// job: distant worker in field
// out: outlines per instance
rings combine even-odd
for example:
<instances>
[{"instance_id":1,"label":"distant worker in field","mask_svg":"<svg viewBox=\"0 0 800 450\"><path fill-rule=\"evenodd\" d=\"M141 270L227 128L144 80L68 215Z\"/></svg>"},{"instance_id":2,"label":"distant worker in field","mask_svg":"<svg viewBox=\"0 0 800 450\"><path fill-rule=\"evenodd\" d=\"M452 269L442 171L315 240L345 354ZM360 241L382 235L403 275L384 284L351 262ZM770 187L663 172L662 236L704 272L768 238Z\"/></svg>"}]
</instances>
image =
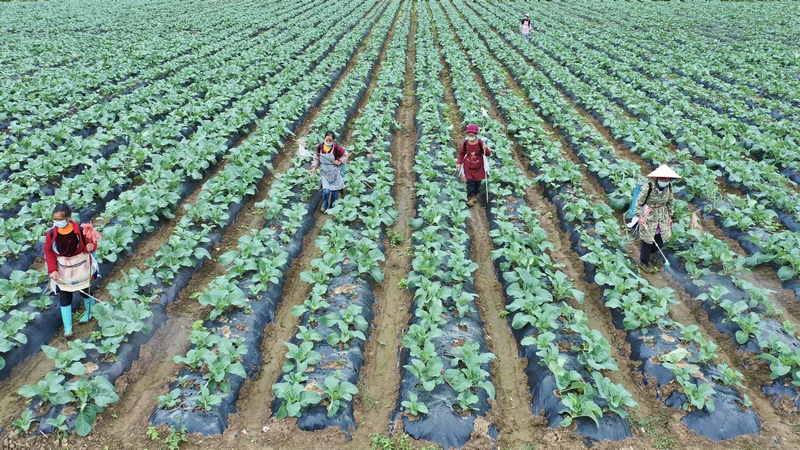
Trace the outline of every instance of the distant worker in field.
<instances>
[{"instance_id":1,"label":"distant worker in field","mask_svg":"<svg viewBox=\"0 0 800 450\"><path fill-rule=\"evenodd\" d=\"M651 181L640 190L637 199L634 214L639 217L638 228L638 235L642 243L640 257L640 267L646 271L650 271L650 256L657 250L663 254L662 250L664 243L669 241L672 231L674 204L671 180L682 178L678 174L666 165L662 165L647 176Z\"/></svg>"},{"instance_id":2,"label":"distant worker in field","mask_svg":"<svg viewBox=\"0 0 800 450\"><path fill-rule=\"evenodd\" d=\"M72 337L72 303L75 291L81 293L86 311L80 321L85 322L92 318L92 308L95 302L85 291L89 290L94 273L91 254L96 248L96 242L83 232L86 227L94 233L90 226L81 227L77 222L71 220L72 211L67 205L62 204L55 207L52 216L55 224L46 234L44 251L48 274L51 280L51 288L59 297L65 337Z\"/></svg>"},{"instance_id":3,"label":"distant worker in field","mask_svg":"<svg viewBox=\"0 0 800 450\"><path fill-rule=\"evenodd\" d=\"M456 170L462 177L466 178L467 199L467 206L474 206L481 185L481 181L487 178L488 172L488 157L491 153L490 149L486 147L485 142L477 137L479 130L478 125L471 124L466 127L467 136L459 150Z\"/></svg>"},{"instance_id":4,"label":"distant worker in field","mask_svg":"<svg viewBox=\"0 0 800 450\"><path fill-rule=\"evenodd\" d=\"M521 24L520 29L523 36L527 39L529 39L529 34L531 30L531 22L528 14L525 14L523 19L521 20Z\"/></svg>"},{"instance_id":5,"label":"distant worker in field","mask_svg":"<svg viewBox=\"0 0 800 450\"><path fill-rule=\"evenodd\" d=\"M339 191L343 190L345 186L343 169L342 165L348 163L348 155L345 149L335 141L335 133L327 130L323 142L317 145L312 166L310 171L313 175L321 165L320 171L322 182L323 197L322 204L323 211L333 207L333 203L338 199Z\"/></svg>"}]
</instances>

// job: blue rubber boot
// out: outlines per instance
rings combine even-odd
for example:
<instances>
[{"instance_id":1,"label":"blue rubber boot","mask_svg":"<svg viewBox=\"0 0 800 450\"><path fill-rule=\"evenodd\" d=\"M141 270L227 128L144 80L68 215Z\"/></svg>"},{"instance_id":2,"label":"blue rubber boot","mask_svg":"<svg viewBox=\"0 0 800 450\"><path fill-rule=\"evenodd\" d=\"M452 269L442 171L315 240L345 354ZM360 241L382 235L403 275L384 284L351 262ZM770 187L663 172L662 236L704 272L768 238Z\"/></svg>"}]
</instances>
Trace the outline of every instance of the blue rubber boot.
<instances>
[{"instance_id":1,"label":"blue rubber boot","mask_svg":"<svg viewBox=\"0 0 800 450\"><path fill-rule=\"evenodd\" d=\"M64 327L64 336L68 338L72 336L72 309L71 304L67 306L62 306L61 311L62 319Z\"/></svg>"},{"instance_id":2,"label":"blue rubber boot","mask_svg":"<svg viewBox=\"0 0 800 450\"><path fill-rule=\"evenodd\" d=\"M84 298L83 301L86 312L83 315L80 320L81 323L85 323L89 321L88 320L93 318L92 312L92 308L95 304L95 300L91 298Z\"/></svg>"}]
</instances>

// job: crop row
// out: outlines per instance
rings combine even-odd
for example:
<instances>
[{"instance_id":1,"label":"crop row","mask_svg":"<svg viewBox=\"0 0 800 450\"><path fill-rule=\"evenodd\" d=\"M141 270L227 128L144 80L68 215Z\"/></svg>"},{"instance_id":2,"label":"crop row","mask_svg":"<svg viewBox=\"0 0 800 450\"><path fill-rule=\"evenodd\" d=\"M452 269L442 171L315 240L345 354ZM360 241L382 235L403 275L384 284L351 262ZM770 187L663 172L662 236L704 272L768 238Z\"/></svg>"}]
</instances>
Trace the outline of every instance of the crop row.
<instances>
[{"instance_id":1,"label":"crop row","mask_svg":"<svg viewBox=\"0 0 800 450\"><path fill-rule=\"evenodd\" d=\"M262 53L297 40L297 32L263 40L263 47L243 40L201 64L189 68L169 82L163 81L158 84L170 84L173 94L154 102L152 111L134 109L133 114L139 114L134 126L123 120L114 122L113 127L121 127L109 133L110 145L100 149L105 139L97 139L94 145L77 145L73 158L63 158L65 167L54 166L48 157L38 157L37 169L29 167L19 173L25 184L15 177L3 183L8 185L5 208L10 208L2 221L2 239L0 243L0 253L18 256L19 261L9 260L10 265L23 269L33 253L38 253L34 245L47 227L44 223L55 205L63 201L80 209L91 208L96 215L108 200L115 198L136 180L146 178L160 161L159 157L180 150L181 139L189 138L207 118L218 116L235 104L235 99L261 86L266 78L282 69L281 60L270 61L268 70L254 63L262 58ZM207 86L216 76L230 79L224 88ZM63 177L61 170L75 166L75 170ZM17 201L26 201L27 206L17 210ZM190 89L180 87L187 81L194 81ZM162 120L152 121L162 112L166 113ZM197 171L191 171L192 178L199 179L200 175ZM105 157L90 156L95 150ZM263 113L262 109L245 114ZM194 92L196 88L205 92Z\"/></svg>"},{"instance_id":2,"label":"crop row","mask_svg":"<svg viewBox=\"0 0 800 450\"><path fill-rule=\"evenodd\" d=\"M798 367L799 344L795 334L795 327L789 320L782 324L777 320L783 314L769 299L769 295L774 292L756 286L742 279L743 259L731 251L726 244L710 234L688 229L688 224L684 221L676 234L678 252L674 255L681 260L673 258L673 263L679 262L685 264L686 270L675 268L670 271L692 296L703 302L712 322L723 333L729 334L733 341L771 362L771 377L778 380L769 389L781 386L787 381L783 378L787 373L792 383L800 383L794 374ZM577 154L599 181L604 177L597 168L602 165L611 166L618 160L614 153L603 152L587 153L580 149ZM602 185L611 194L615 188L606 183Z\"/></svg>"},{"instance_id":3,"label":"crop row","mask_svg":"<svg viewBox=\"0 0 800 450\"><path fill-rule=\"evenodd\" d=\"M641 112L641 108L650 103L657 111L666 109L683 111L682 117L668 120L665 112L658 115L658 126L666 129L680 147L686 146L692 154L705 159L710 168L720 168L731 184L756 198L761 199L778 211L787 213L791 218L775 217L788 227L797 227L797 219L800 215L791 199L797 196L785 186L792 183L767 159L755 160L750 156L750 152L755 153L767 145L760 140L775 141L785 139L785 134L774 133L762 126L749 125L709 107L698 104L696 100L697 90L691 95L684 93L684 86L674 80L651 80L602 52L589 48L579 40L572 44L572 54L580 55L580 67L568 57L564 49L557 49L556 41L552 43L542 40L542 48L592 86L603 83L605 92L614 91L624 83L625 94L616 91L616 97L626 104L638 104L640 109L631 108L633 113ZM779 160L791 164L793 159L782 156ZM781 151L779 146L774 146L775 151ZM585 64L584 59L593 62Z\"/></svg>"},{"instance_id":4,"label":"crop row","mask_svg":"<svg viewBox=\"0 0 800 450\"><path fill-rule=\"evenodd\" d=\"M151 423L189 423L189 429L209 434L219 434L224 430L245 373L235 373L239 377L231 377L230 386L217 384L208 372L216 362L216 356L237 341L245 342L238 347L250 376L256 374L261 363L259 350L263 327L274 319L275 309L280 300L286 268L300 252L303 238L313 224L313 212L320 199L316 183L308 179L304 161L298 159L287 173L278 176L272 186L268 199L256 206L266 209L267 223L256 239L244 238L240 242L240 251L229 252L219 261L224 264L234 263L233 270L212 282L208 289L196 295L202 304L214 306L202 330L194 333L191 338L193 345L185 357L176 356L175 361L186 365L168 395L153 415ZM359 61L321 110L318 119L312 127L314 135L329 127L342 131L345 122L354 112L379 53L397 10L398 3L391 5L374 27L366 48L359 56ZM303 363L307 349L300 344L291 354ZM348 113L332 121L332 113L343 109ZM211 345L198 337L208 336L211 329L210 338L216 341ZM312 333L313 327L300 327L301 332ZM169 411L178 404L169 402L180 402L179 410ZM243 304L244 297L255 300ZM315 288L313 295L319 295L320 289ZM349 193L348 198L357 195L356 191ZM233 330L234 338L225 334Z\"/></svg>"},{"instance_id":5,"label":"crop row","mask_svg":"<svg viewBox=\"0 0 800 450\"><path fill-rule=\"evenodd\" d=\"M380 263L385 260L383 241L385 228L393 223L398 214L394 209L391 193L394 175L388 150L395 122L394 118L401 99L412 2L403 2L386 55L373 90L358 119L353 122L354 134L350 162L347 166L347 195L326 211L333 216L322 228L315 244L323 256L311 262L312 268L301 273L301 279L311 285L311 295L304 303L293 308L292 314L300 317L299 333L286 345L290 348L281 374L273 388L276 400L271 407L277 419L295 415L298 428L309 431L338 425L349 436L349 429L358 427L354 418L353 397L358 391L356 384L365 359L364 347L373 317L373 284L384 281ZM297 349L304 350L305 360L297 358Z\"/></svg>"},{"instance_id":6,"label":"crop row","mask_svg":"<svg viewBox=\"0 0 800 450\"><path fill-rule=\"evenodd\" d=\"M767 208L757 200L756 192L749 191L755 198L744 198L731 194L725 199L720 196L716 180L720 173L711 169L724 160L731 160L728 155L706 159L706 166L697 165L693 160L697 155L703 156L697 145L689 145L688 150L672 151L669 147L670 141L664 136L678 132L666 125L668 131L664 131L667 115L675 116L667 110L657 117L638 114L631 117L620 112L595 90L605 90L610 100L627 105L634 102L641 107L650 97L637 97L635 101L630 99L639 92L623 84L586 64L579 69L573 63L567 63L570 73L551 61L549 56L561 51L553 44L546 54L531 47L520 47L520 51L533 61L576 102L590 110L625 144L648 160L659 162L672 159L680 162L685 172L684 181L687 191L686 200L695 202L709 212L716 208L719 212L714 219L724 228L735 227L740 231L726 230L727 235L735 238L751 253L761 252L759 256L750 260L750 265L767 261L774 262L782 280L790 280L800 269L800 255L792 251L792 243L798 240L798 224L794 218ZM746 178L739 173L727 177L771 192L770 197L778 200L774 207L792 210L796 196L778 182L756 181L762 172L768 178L767 171L758 171L748 163L748 169L753 171ZM616 173L608 177L618 185L628 172L621 167ZM556 61L561 63L570 57L561 54ZM778 221L790 229L779 232ZM680 148L687 148L679 137L676 142ZM657 108L660 104L649 99L651 107ZM587 85L574 79L573 74L581 78ZM602 60L602 54L592 60ZM630 188L620 190L629 193ZM753 233L743 234L748 229Z\"/></svg>"},{"instance_id":7,"label":"crop row","mask_svg":"<svg viewBox=\"0 0 800 450\"><path fill-rule=\"evenodd\" d=\"M282 137L302 119L310 102L319 101L322 93L329 89L335 79L335 75L340 72L368 31L371 23L365 20L342 39L342 45L319 61L312 72L303 71L305 82L294 86L294 90L272 101L269 119L260 123L261 127L247 139L243 145L237 147L247 158L234 159L220 172L220 176L227 171L234 171L241 164L252 166L254 158L260 159L261 176L248 179L246 183L231 187L231 193L238 201L228 200L231 220L221 225L198 227L191 218L184 217L180 224L188 232L181 235L175 233L156 255L147 262L148 268L141 284L126 277L130 285L126 292L135 294L162 290L158 303L140 303L142 309L149 310L152 306L154 320L159 320L153 328L166 322L164 306L177 298L177 294L186 286L191 275L208 255L208 249L221 238L220 234L229 226L246 197L262 176L270 161L280 148ZM51 408L47 408L47 416L32 416L40 422L39 429L46 433L60 427L53 422L46 423L50 419L83 435L90 431L95 414L109 403L107 389L97 389L98 396L81 397L69 394L75 386L71 381L63 385L62 391L68 392L55 403L50 399ZM150 338L148 333L134 333L130 341L102 352L100 345L89 358L99 361L94 368L78 378L78 382L84 382L103 387L126 370L138 355L139 346ZM169 279L149 280L154 274L160 275L157 267L165 263L165 259L171 256L167 252L179 244L180 238L191 244L191 253L181 257L173 285ZM74 368L75 373L84 373L78 365L86 356L81 351L69 355L73 361L65 363L67 368ZM114 367L114 363L104 363L104 357L119 358L124 367ZM64 415L65 407L73 405L77 400L78 408L76 414ZM72 341L75 346L91 349L94 344L79 341ZM360 6L362 18L374 5L365 4ZM114 344L113 339L103 339L99 345ZM57 389L58 382L48 382L47 376L43 382ZM220 178L214 177L204 187L204 191ZM29 421L36 409L31 407L26 414ZM119 357L122 351L129 352L125 358ZM38 398L32 404L47 403ZM63 371L64 367L57 365L56 372ZM324 38L319 44L328 45L324 41L333 37ZM57 374L48 376L52 381ZM98 337L106 333L104 328ZM315 56L303 55L310 58Z\"/></svg>"},{"instance_id":8,"label":"crop row","mask_svg":"<svg viewBox=\"0 0 800 450\"><path fill-rule=\"evenodd\" d=\"M232 46L240 45L244 41L257 41L264 38L253 39L254 30L246 28L246 33L235 37L210 35L216 39L190 53L155 66L166 72L148 71L147 77L139 81L134 88L129 89L117 96L107 96L104 101L98 102L83 110L78 110L59 121L42 125L26 135L8 135L5 145L1 180L11 176L26 179L25 174L14 175L22 168L37 162L32 156L41 154L43 149L52 154L65 147L73 147L77 154L85 147L102 147L122 133L148 123L143 115L147 109L153 109L163 102L170 101L178 94L184 95L202 96L209 83L199 83L190 90L191 81L202 76L203 72L200 67L207 67L210 63L226 56L231 59L232 54L227 51L220 55L216 54L225 49L222 45L227 39ZM255 13L249 13L248 17L260 17ZM286 13L278 9L275 14Z\"/></svg>"},{"instance_id":9,"label":"crop row","mask_svg":"<svg viewBox=\"0 0 800 450\"><path fill-rule=\"evenodd\" d=\"M99 229L104 238L99 244L98 252L105 274L113 268L119 255L131 252L146 235L153 231L162 217L171 218L180 201L193 191L195 182L235 144L236 137L226 137L231 131L251 129L253 123L250 113L241 114L247 111L266 110L265 105L273 102L289 91L306 72L316 66L341 36L328 36L328 39L319 40L303 54L305 59L293 59L291 52L282 56L289 62L284 70L273 76L273 83L253 91L242 97L235 108L230 110L217 121L197 131L191 140L182 141L173 153L158 163L143 184L123 193L118 199L110 202L102 216L108 218L108 225ZM248 163L249 146L239 146L226 158L233 163L230 170L221 174L220 182L210 184L207 194L201 194L194 209L187 214L186 220L205 221L209 224L219 224L231 219L224 206L236 196L236 192L260 174L259 169ZM191 255L199 256L191 246L202 241L210 232L209 227L197 234L186 231L185 227L179 226L172 247L155 255L154 267L168 284L173 271L192 263ZM307 106L298 100L288 96L286 102L274 103L262 126L271 126L282 121L282 113ZM9 295L13 301L17 292L32 292L37 302L36 284L38 276L35 272L26 279L28 286L18 286ZM307 40L296 40L297 51L319 36L312 32L306 33ZM56 331L46 328L36 335L38 339L45 343ZM26 355L40 344L29 343L26 349L21 350L20 357ZM343 15L351 12L344 8L338 12Z\"/></svg>"},{"instance_id":10,"label":"crop row","mask_svg":"<svg viewBox=\"0 0 800 450\"><path fill-rule=\"evenodd\" d=\"M486 346L483 325L477 312L473 274L477 267L470 257L470 238L466 231L466 219L471 215L465 207L465 196L457 181L451 174L456 160L448 147L450 126L443 116L444 87L439 79L442 68L433 38L431 17L426 5L418 5L414 74L419 105L416 118L420 138L416 147L413 171L416 175L415 190L417 197L416 218L411 219L413 257L406 285L413 294L412 317L407 330L401 334L403 347L400 356L402 382L397 405L392 414L392 422L402 419L403 431L417 439L426 439L448 447L464 445L474 431L476 418L487 415L489 408L488 399L496 397L488 365L495 357ZM489 435L496 440L497 426L489 425Z\"/></svg>"},{"instance_id":11,"label":"crop row","mask_svg":"<svg viewBox=\"0 0 800 450\"><path fill-rule=\"evenodd\" d=\"M254 33L245 27L254 14L210 18L201 11L187 4L187 12L165 11L160 3L154 8L147 6L137 12L160 24L159 29L152 29L144 36L132 30L141 27L140 22L122 23L109 17L119 13L112 9L94 17L89 27L103 27L103 21L115 20L114 39L107 33L71 33L69 29L43 39L39 37L32 39L28 32L7 33L9 50L6 55L22 56L16 61L5 61L2 66L13 70L6 80L2 93L4 102L0 112L0 129L7 128L9 135L18 138L54 124L93 105L106 102L117 96L127 94L158 79L166 77L184 64L206 53L206 46L220 49L225 40ZM200 35L174 31L179 24L203 22L205 32ZM36 65L28 66L23 55L35 53L38 59ZM230 7L252 8L252 3L244 2ZM14 26L18 26L20 17L16 17ZM63 61L64 55L69 55L69 62ZM119 51L121 42L126 51ZM82 55L76 48L84 49Z\"/></svg>"},{"instance_id":12,"label":"crop row","mask_svg":"<svg viewBox=\"0 0 800 450\"><path fill-rule=\"evenodd\" d=\"M559 143L544 131L540 121L525 104L527 100L503 84L494 84L492 80L504 80L503 66L488 60L482 71L490 89L523 148L528 149L532 170L538 174L537 180L545 189L545 194L556 204L562 224L570 234L575 250L582 255L588 275L604 289L603 300L610 309L615 326L626 331L632 347L632 359L641 361L643 374L652 376L667 406L682 407L690 412L683 419L692 430L715 439L758 431L758 421L752 410L744 410L739 406L745 403L736 391L722 384L711 385L711 379L722 379L726 365L710 365L716 357L715 344L698 333L695 326L685 326L668 317L670 305L676 303L675 292L668 288L656 289L637 273L623 251L625 238L608 205L599 203L583 190L582 167L563 157ZM525 74L513 73L529 95L535 95L541 111L547 110L575 152L591 151L590 141L575 137L588 132L572 111L539 97L540 90L526 87L532 71L528 67ZM512 68L516 65L502 56L508 55L508 44L487 28L475 29L503 63ZM699 424L701 416L721 417L727 414L738 414L743 417L734 425L737 429L711 429ZM526 42L523 37L510 36L521 48ZM496 8L480 13L504 16ZM493 65L492 76L486 74ZM725 383L732 384L733 380L725 379Z\"/></svg>"},{"instance_id":13,"label":"crop row","mask_svg":"<svg viewBox=\"0 0 800 450\"><path fill-rule=\"evenodd\" d=\"M786 116L796 115L800 110L784 103L755 95L755 91L736 84L732 85L695 71L688 75L683 69L687 57L699 60L704 57L694 49L684 53L681 60L673 53L660 52L656 61L653 54L631 43L616 30L614 32L592 33L591 42L585 38L578 38L583 45L604 53L616 61L624 61L634 70L656 82L669 85L671 89L677 89L695 103L742 122L735 130L746 138L738 143L751 154L778 166L793 168L796 175L798 157L792 150L792 143L798 136L798 125L789 120L782 120ZM724 129L732 129L729 123ZM699 114L703 115L705 111L700 109ZM717 121L709 116L708 121Z\"/></svg>"},{"instance_id":14,"label":"crop row","mask_svg":"<svg viewBox=\"0 0 800 450\"><path fill-rule=\"evenodd\" d=\"M551 426L570 426L578 417L578 432L594 439L623 439L631 435L626 422L626 406L636 406L629 392L602 375L601 370L618 370L609 344L600 332L589 328L587 314L570 305L570 301L583 303L584 293L574 288L568 277L558 269L544 250L553 248L534 213L523 199L527 185L518 182L527 178L514 162L511 149L513 145L503 132L503 124L487 117L484 121L485 134L491 137L493 151L504 163L503 169L492 173L491 177L495 198L487 211L496 250L492 253L498 273L506 291L510 323L520 344L520 354L528 358L528 374L534 400L530 408L535 414L543 409ZM477 111L490 106L474 79L468 61L497 89L505 88L504 79L491 76L498 74L497 68L487 64L486 48L474 34L456 27L452 22L460 14L451 4L443 4L446 14L450 19L457 41L448 33L439 33L457 91L471 92L472 96L456 95L462 113L478 121ZM443 16L439 16L443 27Z\"/></svg>"}]
</instances>

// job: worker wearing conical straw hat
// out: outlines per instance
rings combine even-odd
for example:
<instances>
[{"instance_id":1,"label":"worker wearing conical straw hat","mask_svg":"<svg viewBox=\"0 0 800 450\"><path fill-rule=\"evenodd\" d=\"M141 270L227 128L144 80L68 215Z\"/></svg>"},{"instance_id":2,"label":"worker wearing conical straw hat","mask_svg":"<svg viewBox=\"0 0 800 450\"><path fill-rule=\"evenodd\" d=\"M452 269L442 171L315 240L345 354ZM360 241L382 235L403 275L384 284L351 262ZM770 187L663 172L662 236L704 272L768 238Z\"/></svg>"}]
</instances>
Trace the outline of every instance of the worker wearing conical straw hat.
<instances>
[{"instance_id":1,"label":"worker wearing conical straw hat","mask_svg":"<svg viewBox=\"0 0 800 450\"><path fill-rule=\"evenodd\" d=\"M671 236L674 210L674 204L672 192L672 180L681 178L676 172L666 165L662 165L648 175L651 180L639 193L635 207L635 215L639 217L639 237L642 242L640 257L640 266L647 271L651 271L650 256L658 250L662 249L665 242L668 242Z\"/></svg>"}]
</instances>

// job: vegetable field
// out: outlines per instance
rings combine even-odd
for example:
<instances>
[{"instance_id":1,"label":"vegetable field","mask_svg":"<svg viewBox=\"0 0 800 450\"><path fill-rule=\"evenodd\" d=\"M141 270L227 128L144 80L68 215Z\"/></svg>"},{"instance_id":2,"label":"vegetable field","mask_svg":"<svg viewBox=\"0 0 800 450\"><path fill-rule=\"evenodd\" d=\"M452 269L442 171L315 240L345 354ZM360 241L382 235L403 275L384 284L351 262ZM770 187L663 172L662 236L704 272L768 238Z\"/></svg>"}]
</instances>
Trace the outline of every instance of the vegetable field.
<instances>
[{"instance_id":1,"label":"vegetable field","mask_svg":"<svg viewBox=\"0 0 800 450\"><path fill-rule=\"evenodd\" d=\"M747 449L800 447L800 173L800 9L785 3L682 2L678 3L370 0L343 1L70 0L0 4L0 448L138 449L195 448L454 448ZM57 297L50 295L42 251L54 206L67 202L77 222L91 222L103 237L96 252L103 277L93 288L95 321L78 323L82 307L75 300L75 336L65 340ZM674 234L651 272L638 268L639 246L624 225L635 183L663 163L676 169ZM310 174L311 153L329 129L349 152L345 194L324 212L319 174ZM488 187L469 208L464 183L455 173L457 150L472 122L492 152ZM530 14L533 29L527 38L519 32L522 15Z\"/></svg>"}]
</instances>

